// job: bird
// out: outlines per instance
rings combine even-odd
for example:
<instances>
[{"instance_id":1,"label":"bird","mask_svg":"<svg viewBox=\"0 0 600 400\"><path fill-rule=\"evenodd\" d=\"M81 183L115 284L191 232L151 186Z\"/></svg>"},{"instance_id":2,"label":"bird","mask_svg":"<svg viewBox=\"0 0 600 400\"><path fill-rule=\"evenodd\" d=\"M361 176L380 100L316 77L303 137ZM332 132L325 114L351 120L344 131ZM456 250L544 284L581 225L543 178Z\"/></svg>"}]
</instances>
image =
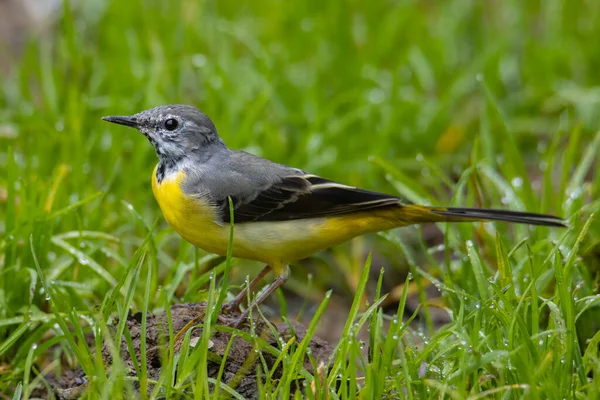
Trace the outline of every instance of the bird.
<instances>
[{"instance_id":1,"label":"bird","mask_svg":"<svg viewBox=\"0 0 600 400\"><path fill-rule=\"evenodd\" d=\"M247 296L271 270L276 277L244 311L233 325L237 325L247 318L251 308L258 305L286 282L290 273L290 264L359 236L414 224L445 222L499 221L556 227L565 226L565 220L555 216L526 212L495 209L428 206L409 204L397 196L363 189L340 183L242 151L230 149L219 135L211 119L193 105L174 104L154 107L130 116L105 116L102 120L136 129L148 139L158 156L158 162L152 174L152 190L167 223L184 239L200 249L223 256L228 253L231 223L234 227L232 257L264 262L265 267L231 302L223 306L224 312L240 311L240 306ZM230 200L233 210L231 222Z\"/></svg>"}]
</instances>

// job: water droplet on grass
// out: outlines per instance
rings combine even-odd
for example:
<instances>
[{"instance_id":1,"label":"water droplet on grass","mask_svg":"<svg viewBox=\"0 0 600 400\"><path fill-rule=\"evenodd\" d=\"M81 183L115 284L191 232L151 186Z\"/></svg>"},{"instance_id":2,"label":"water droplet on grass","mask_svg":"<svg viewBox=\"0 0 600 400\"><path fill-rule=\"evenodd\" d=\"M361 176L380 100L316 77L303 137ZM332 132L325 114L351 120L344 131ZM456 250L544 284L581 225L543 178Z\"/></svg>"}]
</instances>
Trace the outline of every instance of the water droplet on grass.
<instances>
[{"instance_id":1,"label":"water droplet on grass","mask_svg":"<svg viewBox=\"0 0 600 400\"><path fill-rule=\"evenodd\" d=\"M512 187L518 188L522 187L523 183L524 182L522 177L516 177L511 180Z\"/></svg>"},{"instance_id":2,"label":"water droplet on grass","mask_svg":"<svg viewBox=\"0 0 600 400\"><path fill-rule=\"evenodd\" d=\"M384 91L380 88L373 88L368 92L367 97L368 101L373 104L379 104L383 103L386 97L386 95Z\"/></svg>"},{"instance_id":3,"label":"water droplet on grass","mask_svg":"<svg viewBox=\"0 0 600 400\"><path fill-rule=\"evenodd\" d=\"M201 68L205 66L207 63L207 57L203 54L199 53L192 55L192 65L197 68Z\"/></svg>"},{"instance_id":4,"label":"water droplet on grass","mask_svg":"<svg viewBox=\"0 0 600 400\"><path fill-rule=\"evenodd\" d=\"M579 198L583 193L583 189L582 187L578 187L569 193L569 199L573 200Z\"/></svg>"}]
</instances>

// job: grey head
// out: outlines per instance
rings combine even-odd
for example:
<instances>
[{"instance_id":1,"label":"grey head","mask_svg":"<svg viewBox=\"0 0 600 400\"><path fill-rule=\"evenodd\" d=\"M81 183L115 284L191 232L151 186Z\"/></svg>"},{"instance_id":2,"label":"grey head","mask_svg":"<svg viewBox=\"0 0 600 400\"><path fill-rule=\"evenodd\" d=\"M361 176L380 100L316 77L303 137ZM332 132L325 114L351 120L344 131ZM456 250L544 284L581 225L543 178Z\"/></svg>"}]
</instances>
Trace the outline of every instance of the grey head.
<instances>
[{"instance_id":1,"label":"grey head","mask_svg":"<svg viewBox=\"0 0 600 400\"><path fill-rule=\"evenodd\" d=\"M210 158L210 153L214 150L214 146L226 147L218 135L215 126L209 117L193 106L175 104L155 107L130 116L109 116L101 118L106 121L138 129L150 141L162 163L171 165L187 158Z\"/></svg>"}]
</instances>

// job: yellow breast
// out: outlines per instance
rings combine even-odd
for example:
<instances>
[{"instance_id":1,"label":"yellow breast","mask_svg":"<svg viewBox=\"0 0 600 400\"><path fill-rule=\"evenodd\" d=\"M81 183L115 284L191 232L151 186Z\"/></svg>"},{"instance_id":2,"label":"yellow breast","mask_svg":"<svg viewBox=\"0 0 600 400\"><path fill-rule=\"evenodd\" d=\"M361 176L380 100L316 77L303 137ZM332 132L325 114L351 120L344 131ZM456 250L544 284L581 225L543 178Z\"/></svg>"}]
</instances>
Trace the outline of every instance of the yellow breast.
<instances>
[{"instance_id":1,"label":"yellow breast","mask_svg":"<svg viewBox=\"0 0 600 400\"><path fill-rule=\"evenodd\" d=\"M156 178L156 167L152 177L152 187L154 195L168 224L174 228L184 239L205 250L219 254L226 254L228 237L227 228L216 223L214 211L210 204L201 198L187 196L182 190L181 185L186 176L183 171L166 176L159 184Z\"/></svg>"}]
</instances>

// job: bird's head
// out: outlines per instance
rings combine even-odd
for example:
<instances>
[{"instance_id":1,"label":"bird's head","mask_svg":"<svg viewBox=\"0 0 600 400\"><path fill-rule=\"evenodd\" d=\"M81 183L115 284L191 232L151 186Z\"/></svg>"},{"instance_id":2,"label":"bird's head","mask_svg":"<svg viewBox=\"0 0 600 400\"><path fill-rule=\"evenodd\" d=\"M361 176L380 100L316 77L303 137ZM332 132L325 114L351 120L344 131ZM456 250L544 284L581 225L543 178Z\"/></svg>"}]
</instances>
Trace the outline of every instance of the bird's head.
<instances>
[{"instance_id":1,"label":"bird's head","mask_svg":"<svg viewBox=\"0 0 600 400\"><path fill-rule=\"evenodd\" d=\"M106 121L138 129L151 143L160 159L175 161L180 160L205 149L212 144L223 143L217 133L215 126L209 117L196 108L188 105L166 105L149 109L130 116L109 116L101 118Z\"/></svg>"}]
</instances>

